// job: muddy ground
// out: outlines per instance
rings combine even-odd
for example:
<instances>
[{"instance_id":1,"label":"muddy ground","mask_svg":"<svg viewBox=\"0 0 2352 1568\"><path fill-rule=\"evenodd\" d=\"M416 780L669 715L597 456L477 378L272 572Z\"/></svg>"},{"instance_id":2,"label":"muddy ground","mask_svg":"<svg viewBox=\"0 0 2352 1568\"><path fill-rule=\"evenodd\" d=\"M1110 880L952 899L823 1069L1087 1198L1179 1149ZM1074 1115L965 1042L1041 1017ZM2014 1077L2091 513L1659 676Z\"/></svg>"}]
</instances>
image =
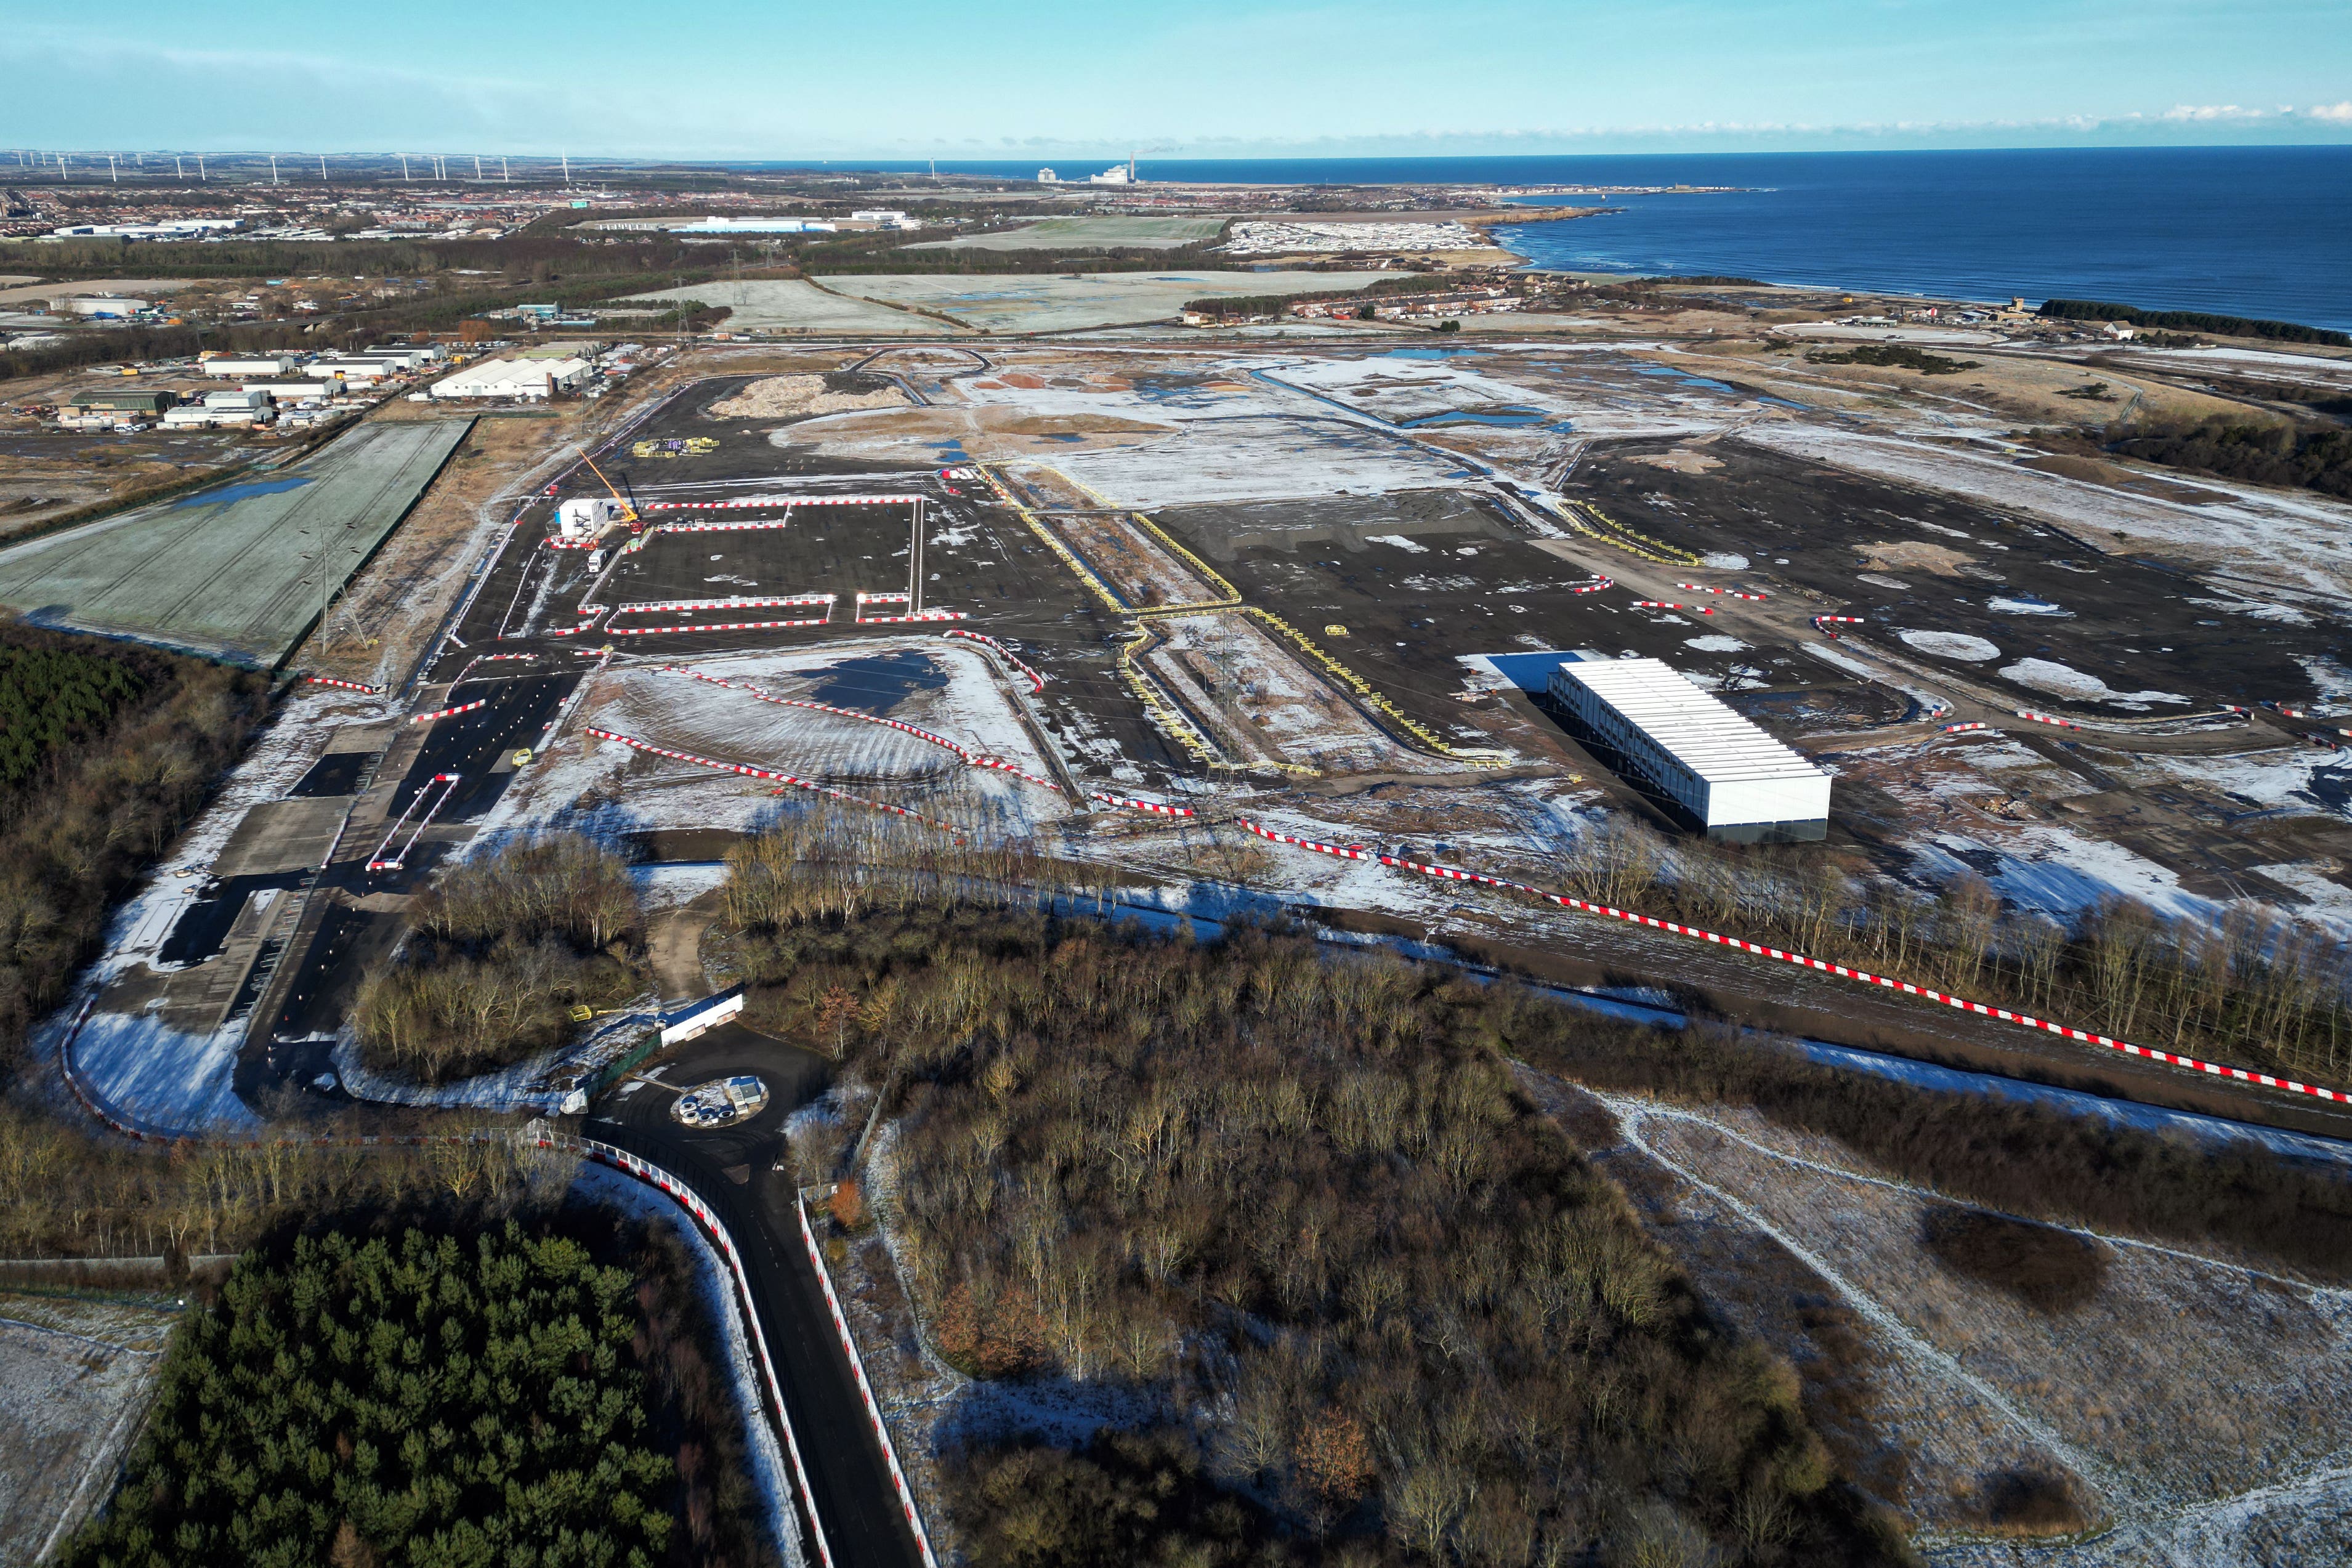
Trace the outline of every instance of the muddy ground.
<instances>
[{"instance_id":1,"label":"muddy ground","mask_svg":"<svg viewBox=\"0 0 2352 1568\"><path fill-rule=\"evenodd\" d=\"M1910 491L1724 441L1704 449L1716 465L1694 473L1672 464L1673 443L1624 443L1592 453L1577 468L1573 490L1642 531L1696 552L1746 557L1746 577L1772 589L1812 594L1828 613L1864 616L1869 637L1927 665L2004 687L2023 705L2100 700L2062 689L2063 676L2032 682L2002 673L2029 659L2067 667L2121 694L2158 693L2132 703L2106 700L2112 710L2154 712L2312 696L2317 684L2296 655L2343 658L2347 625L2320 606L2286 605L2263 591L2209 579L2123 552L2116 541L2089 539L1948 497ZM1962 634L1996 651L1953 645L1979 657L1960 658L1898 637L1901 631Z\"/></svg>"}]
</instances>

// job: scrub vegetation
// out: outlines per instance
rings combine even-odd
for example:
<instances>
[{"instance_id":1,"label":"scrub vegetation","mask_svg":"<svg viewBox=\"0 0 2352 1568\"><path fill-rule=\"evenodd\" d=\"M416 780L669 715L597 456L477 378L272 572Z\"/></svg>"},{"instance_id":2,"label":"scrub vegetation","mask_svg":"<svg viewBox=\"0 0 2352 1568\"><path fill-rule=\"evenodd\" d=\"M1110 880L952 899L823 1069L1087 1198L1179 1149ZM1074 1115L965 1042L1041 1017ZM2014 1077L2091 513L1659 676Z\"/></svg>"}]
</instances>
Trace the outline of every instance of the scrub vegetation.
<instances>
[{"instance_id":1,"label":"scrub vegetation","mask_svg":"<svg viewBox=\"0 0 2352 1568\"><path fill-rule=\"evenodd\" d=\"M607 1231L600 1245L509 1220L501 1228L413 1225L369 1237L333 1228L247 1255L210 1306L185 1323L165 1359L157 1400L110 1511L81 1531L61 1557L72 1568L151 1568L234 1561L251 1564L538 1563L636 1565L758 1563L756 1500L740 1476L740 1435L724 1384L705 1358L676 1247Z\"/></svg>"},{"instance_id":2,"label":"scrub vegetation","mask_svg":"<svg viewBox=\"0 0 2352 1568\"><path fill-rule=\"evenodd\" d=\"M1950 374L1980 368L1979 362L1959 360L1902 344L1863 344L1849 350L1807 353L1806 363L1817 364L1856 364L1884 368L1907 368L1927 375Z\"/></svg>"},{"instance_id":3,"label":"scrub vegetation","mask_svg":"<svg viewBox=\"0 0 2352 1568\"><path fill-rule=\"evenodd\" d=\"M1145 1562L1572 1562L1604 1547L1617 1560L1901 1561L1902 1548L1832 1478L1787 1369L1727 1332L1644 1233L1626 1200L1516 1089L1489 1016L1505 989L1381 959L1329 959L1302 936L1243 930L1213 948L968 905L938 907L911 890L854 917L783 918L737 931L733 957L768 1006L889 1093L895 1181L869 1186L940 1349L978 1375L1121 1384L1155 1398L1158 1419L1072 1452L1024 1442L974 1449L952 1480L961 1530L977 1564Z\"/></svg>"},{"instance_id":4,"label":"scrub vegetation","mask_svg":"<svg viewBox=\"0 0 2352 1568\"><path fill-rule=\"evenodd\" d=\"M2284 423L2210 422L2138 427L2113 443L2111 449L2119 455L2216 477L2285 487L2311 489L2336 497L2352 498L2352 431L2336 428L2297 428Z\"/></svg>"},{"instance_id":5,"label":"scrub vegetation","mask_svg":"<svg viewBox=\"0 0 2352 1568\"><path fill-rule=\"evenodd\" d=\"M634 945L641 935L639 906L626 867L617 857L575 835L555 835L515 844L488 858L458 865L417 902L413 933L399 953L363 980L352 1015L368 1065L434 1084L499 1068L562 1042L572 1032L572 1007L612 1005L636 994L640 974Z\"/></svg>"},{"instance_id":6,"label":"scrub vegetation","mask_svg":"<svg viewBox=\"0 0 2352 1568\"><path fill-rule=\"evenodd\" d=\"M0 623L0 1060L14 1061L31 1023L61 999L74 972L94 954L110 903L186 826L268 710L268 683L264 677L132 645Z\"/></svg>"},{"instance_id":7,"label":"scrub vegetation","mask_svg":"<svg viewBox=\"0 0 2352 1568\"><path fill-rule=\"evenodd\" d=\"M1667 841L1641 825L1615 824L1582 837L1553 868L1564 891L1740 936L2132 1041L2339 1084L2352 1082L2352 972L2343 947L2267 905L2235 903L2213 924L2169 921L2138 902L2112 897L2063 925L2038 911L2006 909L1991 886L1970 875L1948 880L1931 896L1882 880L1861 881L1822 858L1777 850Z\"/></svg>"}]
</instances>

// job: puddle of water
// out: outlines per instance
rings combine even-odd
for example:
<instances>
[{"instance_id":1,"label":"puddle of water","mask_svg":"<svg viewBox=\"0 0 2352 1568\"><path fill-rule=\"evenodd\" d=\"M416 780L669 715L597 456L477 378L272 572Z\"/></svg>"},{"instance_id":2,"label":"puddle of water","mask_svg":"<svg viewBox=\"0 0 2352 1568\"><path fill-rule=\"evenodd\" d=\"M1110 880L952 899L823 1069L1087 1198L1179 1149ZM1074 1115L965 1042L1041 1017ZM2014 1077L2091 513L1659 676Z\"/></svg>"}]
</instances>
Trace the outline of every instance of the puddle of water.
<instances>
[{"instance_id":1,"label":"puddle of water","mask_svg":"<svg viewBox=\"0 0 2352 1568\"><path fill-rule=\"evenodd\" d=\"M306 476L288 476L275 479L247 481L194 494L183 498L173 504L174 510L191 507L232 503L258 496L291 490L312 483L312 478Z\"/></svg>"},{"instance_id":2,"label":"puddle of water","mask_svg":"<svg viewBox=\"0 0 2352 1568\"><path fill-rule=\"evenodd\" d=\"M927 654L914 650L898 650L888 653L848 658L828 668L808 695L808 700L882 716L916 691L943 689L949 681L946 674Z\"/></svg>"}]
</instances>

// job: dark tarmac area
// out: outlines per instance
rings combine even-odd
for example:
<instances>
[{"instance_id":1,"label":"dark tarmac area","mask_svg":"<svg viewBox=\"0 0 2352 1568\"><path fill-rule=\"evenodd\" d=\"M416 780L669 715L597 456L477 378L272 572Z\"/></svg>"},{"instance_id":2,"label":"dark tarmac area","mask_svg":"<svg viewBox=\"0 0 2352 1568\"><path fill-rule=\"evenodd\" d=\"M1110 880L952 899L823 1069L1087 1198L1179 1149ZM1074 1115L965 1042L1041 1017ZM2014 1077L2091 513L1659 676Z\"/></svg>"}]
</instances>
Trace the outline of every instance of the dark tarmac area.
<instances>
[{"instance_id":1,"label":"dark tarmac area","mask_svg":"<svg viewBox=\"0 0 2352 1568\"><path fill-rule=\"evenodd\" d=\"M1707 448L1725 467L1696 477L1626 460L1674 443L1613 445L1579 465L1571 490L1634 529L1696 553L1732 552L1748 557L1748 581L1800 585L1827 597L1832 612L1864 616L1890 647L1901 647L1895 629L1961 633L1995 644L2000 657L1967 662L1904 647L1909 658L2013 689L2021 705L2068 701L2064 696L2002 679L2000 668L2032 657L2095 676L2120 693L2152 689L2188 697L2189 704L2152 703L2149 713L2310 696L2314 682L2293 654L2344 656L2344 624L2290 625L2189 600L2233 601L2241 595L2179 569L2110 552L2118 542L2081 540L2050 525L1724 442ZM2245 597L2274 603L2267 591L2248 585ZM1994 601L2057 612L1997 609Z\"/></svg>"},{"instance_id":2,"label":"dark tarmac area","mask_svg":"<svg viewBox=\"0 0 2352 1568\"><path fill-rule=\"evenodd\" d=\"M910 1568L919 1560L803 1242L793 1210L795 1189L782 1125L793 1111L818 1098L831 1084L831 1064L807 1050L729 1023L672 1049L596 1100L582 1131L659 1164L686 1181L717 1213L736 1241L752 1284L755 1304L806 1467L818 1514L835 1563ZM769 1088L770 1100L758 1115L731 1128L688 1129L668 1113L678 1091L738 1073L757 1074Z\"/></svg>"},{"instance_id":3,"label":"dark tarmac area","mask_svg":"<svg viewBox=\"0 0 2352 1568\"><path fill-rule=\"evenodd\" d=\"M951 625L1006 640L1051 681L1033 710L1074 750L1107 735L1159 785L1190 766L1143 715L1115 668L1123 619L1106 610L1017 517L995 506L983 482L941 478L939 468L877 470L865 465L790 457L764 437L779 421L712 421L700 411L752 378L735 376L693 386L593 459L651 523L779 519L783 507L696 511L651 510L656 501L719 500L754 495L922 494L926 497L925 607L964 612L958 623L856 624L856 592L904 593L908 586L909 514L904 506L802 508L784 529L665 532L615 564L595 598L605 605L828 593L840 595L826 626L613 637L604 624L578 637L548 635L578 624L577 606L595 584L584 551L545 547L560 500L606 493L585 464L565 477L559 495L536 497L457 628L462 644L446 649L430 674L446 681L467 670L486 686L506 670L571 675L607 645L622 658L692 660L722 653L801 648L892 636L933 637ZM648 611L621 615L614 627L808 618L816 608L777 605L680 615ZM715 437L716 448L657 460L629 456L636 441L682 441ZM529 651L535 663L473 664L484 654ZM887 368L906 356L880 356Z\"/></svg>"},{"instance_id":4,"label":"dark tarmac area","mask_svg":"<svg viewBox=\"0 0 2352 1568\"><path fill-rule=\"evenodd\" d=\"M1591 579L1589 570L1540 547L1528 531L1483 493L1457 490L1166 509L1153 520L1234 584L1247 602L1274 611L1428 725L1457 725L1462 710L1452 696L1474 674L1460 656L1581 648L1653 656L1719 688L1812 696L1758 716L1775 728L1810 732L1816 712L1824 729L1854 729L1850 713L1885 711L1888 699L1789 647L1726 637L1706 616L1632 609L1633 591L1621 587L1581 595L1569 590Z\"/></svg>"}]
</instances>

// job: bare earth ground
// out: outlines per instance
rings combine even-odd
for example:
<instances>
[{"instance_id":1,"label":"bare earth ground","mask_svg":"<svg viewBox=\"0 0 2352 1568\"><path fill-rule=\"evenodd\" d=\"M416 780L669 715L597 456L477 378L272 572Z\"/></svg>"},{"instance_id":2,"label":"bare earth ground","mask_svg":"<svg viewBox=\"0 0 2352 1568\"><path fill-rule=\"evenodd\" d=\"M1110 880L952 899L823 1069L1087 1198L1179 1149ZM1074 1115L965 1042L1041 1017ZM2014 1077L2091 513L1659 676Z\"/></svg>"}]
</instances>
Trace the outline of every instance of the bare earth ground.
<instances>
[{"instance_id":1,"label":"bare earth ground","mask_svg":"<svg viewBox=\"0 0 2352 1568\"><path fill-rule=\"evenodd\" d=\"M2352 1469L2352 1292L2314 1286L2245 1260L2077 1231L2097 1259L2098 1281L2084 1299L2050 1309L1951 1270L1921 1243L1927 1215L1952 1206L1935 1193L1879 1174L1835 1142L1793 1135L1748 1112L1584 1091L1528 1072L1528 1087L1580 1132L1593 1132L1604 1110L1616 1130L1588 1140L1643 1199L1649 1221L1720 1310L1799 1364L1811 1405L1852 1478L1904 1516L1928 1561L1939 1564L2280 1563L2337 1561L2352 1547L2352 1510L2341 1485ZM2082 1503L2088 1528L2063 1539L2001 1523L1995 1500L2003 1476L2063 1477Z\"/></svg>"},{"instance_id":2,"label":"bare earth ground","mask_svg":"<svg viewBox=\"0 0 2352 1568\"><path fill-rule=\"evenodd\" d=\"M0 1563L31 1563L101 1499L152 1394L161 1350L177 1314L172 1303L0 1294Z\"/></svg>"}]
</instances>

